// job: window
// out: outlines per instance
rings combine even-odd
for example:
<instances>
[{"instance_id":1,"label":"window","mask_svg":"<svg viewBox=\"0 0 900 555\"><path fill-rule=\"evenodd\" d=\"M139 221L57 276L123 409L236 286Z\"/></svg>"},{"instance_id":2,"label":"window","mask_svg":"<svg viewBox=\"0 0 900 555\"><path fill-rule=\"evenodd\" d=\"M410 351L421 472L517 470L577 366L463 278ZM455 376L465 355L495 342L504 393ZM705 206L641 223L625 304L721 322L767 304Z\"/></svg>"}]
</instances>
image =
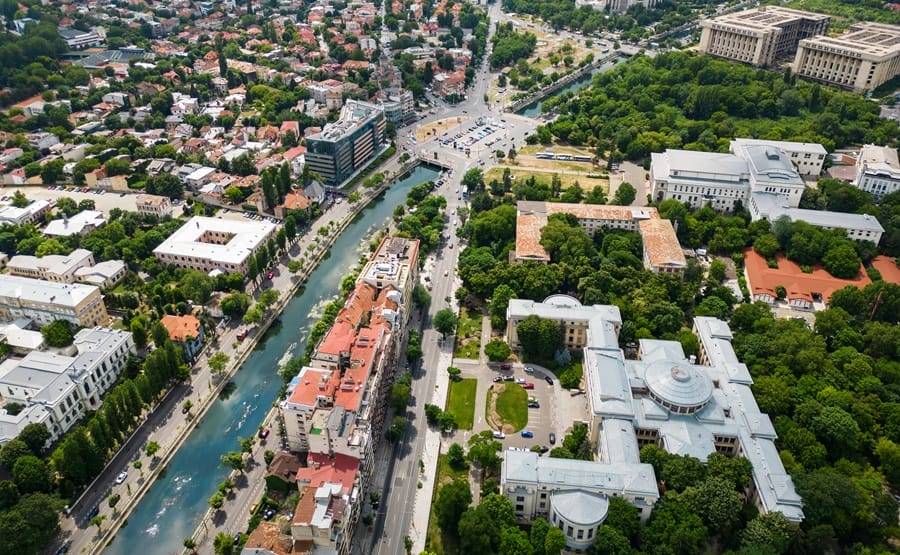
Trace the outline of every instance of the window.
<instances>
[{"instance_id":1,"label":"window","mask_svg":"<svg viewBox=\"0 0 900 555\"><path fill-rule=\"evenodd\" d=\"M568 537L572 537L573 535L573 527L571 526L567 526L567 528L566 533Z\"/></svg>"}]
</instances>

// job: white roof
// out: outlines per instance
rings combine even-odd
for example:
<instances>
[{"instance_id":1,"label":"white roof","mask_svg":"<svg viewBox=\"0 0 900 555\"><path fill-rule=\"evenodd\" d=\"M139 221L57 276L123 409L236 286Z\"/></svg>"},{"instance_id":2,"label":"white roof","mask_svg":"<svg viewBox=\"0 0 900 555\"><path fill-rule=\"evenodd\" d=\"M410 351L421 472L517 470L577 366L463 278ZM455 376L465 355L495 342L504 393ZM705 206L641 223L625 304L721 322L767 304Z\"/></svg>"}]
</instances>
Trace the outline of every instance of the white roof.
<instances>
[{"instance_id":1,"label":"white roof","mask_svg":"<svg viewBox=\"0 0 900 555\"><path fill-rule=\"evenodd\" d=\"M818 143L795 142L787 141L778 141L762 139L738 138L731 141L731 150L734 151L734 146L743 144L750 145L771 145L781 149L787 152L797 152L826 155L827 151L824 146Z\"/></svg>"},{"instance_id":2,"label":"white roof","mask_svg":"<svg viewBox=\"0 0 900 555\"><path fill-rule=\"evenodd\" d=\"M106 223L106 217L101 211L86 210L76 214L70 218L63 218L50 221L44 229L43 234L51 236L68 236L82 233L85 228L90 226L99 227Z\"/></svg>"},{"instance_id":3,"label":"white roof","mask_svg":"<svg viewBox=\"0 0 900 555\"><path fill-rule=\"evenodd\" d=\"M153 252L179 256L202 258L216 262L240 265L274 232L276 225L266 221L228 220L196 216L192 218L156 248ZM226 244L214 244L200 241L206 232L225 233L232 235Z\"/></svg>"},{"instance_id":4,"label":"white roof","mask_svg":"<svg viewBox=\"0 0 900 555\"><path fill-rule=\"evenodd\" d=\"M572 524L584 526L595 526L601 524L606 518L609 506L608 496L582 491L562 491L553 493L551 499L552 506L556 513Z\"/></svg>"},{"instance_id":5,"label":"white roof","mask_svg":"<svg viewBox=\"0 0 900 555\"><path fill-rule=\"evenodd\" d=\"M93 257L92 252L85 249L77 249L66 255L46 255L42 257L38 257L29 255L16 255L11 258L7 264L8 267L14 268L34 270L42 270L57 275L65 274L70 268L84 266L87 260Z\"/></svg>"},{"instance_id":6,"label":"white roof","mask_svg":"<svg viewBox=\"0 0 900 555\"><path fill-rule=\"evenodd\" d=\"M0 297L17 298L25 302L30 301L51 304L59 306L76 307L90 295L97 291L97 287L90 285L61 283L0 274Z\"/></svg>"}]
</instances>

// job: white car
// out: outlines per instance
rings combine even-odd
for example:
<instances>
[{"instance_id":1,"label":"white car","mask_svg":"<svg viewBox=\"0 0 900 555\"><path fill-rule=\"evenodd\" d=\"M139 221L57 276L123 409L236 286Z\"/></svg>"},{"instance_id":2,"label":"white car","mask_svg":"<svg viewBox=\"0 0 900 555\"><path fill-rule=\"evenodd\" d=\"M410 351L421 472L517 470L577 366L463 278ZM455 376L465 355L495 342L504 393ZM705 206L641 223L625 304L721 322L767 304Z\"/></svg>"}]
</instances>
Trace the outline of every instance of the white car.
<instances>
[{"instance_id":1,"label":"white car","mask_svg":"<svg viewBox=\"0 0 900 555\"><path fill-rule=\"evenodd\" d=\"M527 381L523 378L516 378L515 381L515 383L519 384L523 384Z\"/></svg>"},{"instance_id":2,"label":"white car","mask_svg":"<svg viewBox=\"0 0 900 555\"><path fill-rule=\"evenodd\" d=\"M121 484L126 480L128 475L127 471L123 471L118 474L118 475L115 481L116 484Z\"/></svg>"},{"instance_id":3,"label":"white car","mask_svg":"<svg viewBox=\"0 0 900 555\"><path fill-rule=\"evenodd\" d=\"M499 431L494 431L493 434L493 438L498 439L505 439L505 437L506 437L504 433Z\"/></svg>"}]
</instances>

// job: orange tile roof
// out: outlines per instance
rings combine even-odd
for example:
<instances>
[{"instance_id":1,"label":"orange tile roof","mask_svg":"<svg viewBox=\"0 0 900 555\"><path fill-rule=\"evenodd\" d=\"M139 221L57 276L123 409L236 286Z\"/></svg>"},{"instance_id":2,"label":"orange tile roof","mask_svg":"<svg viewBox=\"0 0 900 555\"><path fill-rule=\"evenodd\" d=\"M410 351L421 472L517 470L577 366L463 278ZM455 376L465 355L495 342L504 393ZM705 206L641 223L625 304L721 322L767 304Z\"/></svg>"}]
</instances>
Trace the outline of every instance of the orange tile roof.
<instances>
[{"instance_id":1,"label":"orange tile roof","mask_svg":"<svg viewBox=\"0 0 900 555\"><path fill-rule=\"evenodd\" d=\"M311 521L314 515L317 504L315 496L315 487L311 486L306 486L299 489L301 494L293 516L292 525L308 525Z\"/></svg>"},{"instance_id":2,"label":"orange tile roof","mask_svg":"<svg viewBox=\"0 0 900 555\"><path fill-rule=\"evenodd\" d=\"M295 387L289 399L290 403L309 406L315 406L319 396L325 396L329 397L333 395L339 384L339 377L336 372L305 367L301 371L300 377L301 381Z\"/></svg>"},{"instance_id":3,"label":"orange tile roof","mask_svg":"<svg viewBox=\"0 0 900 555\"><path fill-rule=\"evenodd\" d=\"M872 260L871 265L879 271L883 281L900 285L900 270L896 263L896 259L881 255L876 257Z\"/></svg>"},{"instance_id":4,"label":"orange tile roof","mask_svg":"<svg viewBox=\"0 0 900 555\"><path fill-rule=\"evenodd\" d=\"M638 222L644 250L651 266L657 268L668 266L681 267L686 267L686 260L671 221L664 219L649 219Z\"/></svg>"},{"instance_id":5,"label":"orange tile roof","mask_svg":"<svg viewBox=\"0 0 900 555\"><path fill-rule=\"evenodd\" d=\"M376 287L364 282L359 282L351 293L335 320L335 323L317 348L318 353L338 355L342 352L346 352L355 341L358 329L367 323L383 322L382 309L397 310L397 304L387 298L388 292L395 290L391 286L382 288L380 293Z\"/></svg>"},{"instance_id":6,"label":"orange tile roof","mask_svg":"<svg viewBox=\"0 0 900 555\"><path fill-rule=\"evenodd\" d=\"M341 454L336 454L332 457L322 453L315 453L311 452L308 456L308 466L297 470L296 481L314 488L318 488L327 482L340 483L345 493L349 493L355 483L359 470L359 460L353 457Z\"/></svg>"},{"instance_id":7,"label":"orange tile roof","mask_svg":"<svg viewBox=\"0 0 900 555\"><path fill-rule=\"evenodd\" d=\"M862 288L871 283L862 266L857 276L852 279L835 278L819 265L812 266L812 273L804 273L799 265L780 254L776 254L777 268L769 268L766 259L750 247L744 251L744 263L752 295L765 294L776 297L775 288L780 285L786 289L788 300L802 299L813 303L813 294L819 295L826 303L834 292L848 285L852 285Z\"/></svg>"},{"instance_id":8,"label":"orange tile roof","mask_svg":"<svg viewBox=\"0 0 900 555\"><path fill-rule=\"evenodd\" d=\"M312 204L310 200L301 193L303 192L295 191L291 191L285 195L282 207L287 210L306 209Z\"/></svg>"},{"instance_id":9,"label":"orange tile roof","mask_svg":"<svg viewBox=\"0 0 900 555\"><path fill-rule=\"evenodd\" d=\"M171 340L179 343L183 342L189 337L195 339L199 337L201 322L193 315L188 314L183 316L166 315L162 318L161 323L166 329Z\"/></svg>"},{"instance_id":10,"label":"orange tile roof","mask_svg":"<svg viewBox=\"0 0 900 555\"><path fill-rule=\"evenodd\" d=\"M244 549L253 550L263 550L278 555L285 555L299 553L293 549L293 541L291 537L281 533L280 526L277 522L269 522L263 521L251 533L244 545Z\"/></svg>"}]
</instances>

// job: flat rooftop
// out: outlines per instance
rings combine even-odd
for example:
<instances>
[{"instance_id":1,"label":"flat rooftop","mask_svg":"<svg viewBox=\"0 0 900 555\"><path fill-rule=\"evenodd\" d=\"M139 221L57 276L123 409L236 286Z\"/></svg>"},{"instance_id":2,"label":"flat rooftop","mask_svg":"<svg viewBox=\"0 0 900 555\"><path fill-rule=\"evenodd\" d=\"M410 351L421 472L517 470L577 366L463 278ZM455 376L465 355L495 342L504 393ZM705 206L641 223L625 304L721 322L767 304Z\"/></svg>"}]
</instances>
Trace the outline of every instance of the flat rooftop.
<instances>
[{"instance_id":1,"label":"flat rooftop","mask_svg":"<svg viewBox=\"0 0 900 555\"><path fill-rule=\"evenodd\" d=\"M356 100L348 100L341 110L340 117L336 122L326 125L321 132L309 137L308 140L326 141L335 142L350 134L369 120L383 111L381 107L373 104Z\"/></svg>"},{"instance_id":2,"label":"flat rooftop","mask_svg":"<svg viewBox=\"0 0 900 555\"><path fill-rule=\"evenodd\" d=\"M715 23L722 24L728 24L745 29L760 30L770 30L777 29L803 20L814 21L831 20L829 15L815 13L770 5L722 15L709 20Z\"/></svg>"},{"instance_id":3,"label":"flat rooftop","mask_svg":"<svg viewBox=\"0 0 900 555\"><path fill-rule=\"evenodd\" d=\"M818 47L818 49L837 48L860 54L881 57L887 57L900 54L900 26L871 22L860 22L855 24L845 33L836 37L822 35L805 39L800 43L807 47Z\"/></svg>"},{"instance_id":4,"label":"flat rooftop","mask_svg":"<svg viewBox=\"0 0 900 555\"><path fill-rule=\"evenodd\" d=\"M163 254L205 259L212 261L239 265L275 232L276 225L265 221L230 220L195 216L187 222L154 250L154 254ZM204 238L208 233L213 234L227 235L230 239L220 244L206 241Z\"/></svg>"},{"instance_id":5,"label":"flat rooftop","mask_svg":"<svg viewBox=\"0 0 900 555\"><path fill-rule=\"evenodd\" d=\"M0 297L18 299L23 302L30 302L62 306L75 307L80 304L99 288L91 285L61 283L0 274Z\"/></svg>"},{"instance_id":6,"label":"flat rooftop","mask_svg":"<svg viewBox=\"0 0 900 555\"><path fill-rule=\"evenodd\" d=\"M826 303L834 292L851 284L861 289L872 283L861 264L859 274L854 279L843 279L834 277L819 265L813 266L811 273L804 273L800 267L780 254L776 255L777 268L770 268L765 258L752 248L744 250L745 267L752 295L765 294L776 297L775 288L780 285L786 289L788 299L802 299L812 303L816 294Z\"/></svg>"}]
</instances>

